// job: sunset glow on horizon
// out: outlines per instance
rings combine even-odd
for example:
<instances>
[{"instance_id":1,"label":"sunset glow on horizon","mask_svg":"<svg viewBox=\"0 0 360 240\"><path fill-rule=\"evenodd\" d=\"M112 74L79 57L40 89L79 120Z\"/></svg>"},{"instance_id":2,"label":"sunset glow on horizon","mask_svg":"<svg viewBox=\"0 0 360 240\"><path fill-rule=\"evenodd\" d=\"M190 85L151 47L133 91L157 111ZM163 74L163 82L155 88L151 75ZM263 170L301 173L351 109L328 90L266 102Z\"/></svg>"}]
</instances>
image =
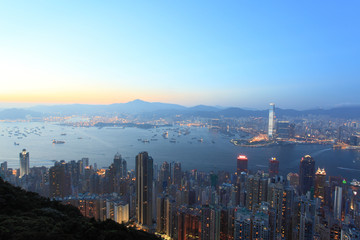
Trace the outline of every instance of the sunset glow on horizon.
<instances>
[{"instance_id":1,"label":"sunset glow on horizon","mask_svg":"<svg viewBox=\"0 0 360 240\"><path fill-rule=\"evenodd\" d=\"M296 2L264 3L260 6L250 2L229 1L227 5L220 2L191 1L162 3L152 3L144 1L137 3L111 1L106 3L83 1L44 2L40 1L2 1L0 5L0 81L0 104L15 103L65 104L72 103L95 104L107 104L131 101L137 99L152 102L166 102L188 106L203 105L263 108L271 101L284 108L306 109L316 107L331 107L343 104L360 104L357 92L360 87L359 75L360 33L354 27L360 23L357 11L359 2L341 4L333 3Z\"/></svg>"}]
</instances>

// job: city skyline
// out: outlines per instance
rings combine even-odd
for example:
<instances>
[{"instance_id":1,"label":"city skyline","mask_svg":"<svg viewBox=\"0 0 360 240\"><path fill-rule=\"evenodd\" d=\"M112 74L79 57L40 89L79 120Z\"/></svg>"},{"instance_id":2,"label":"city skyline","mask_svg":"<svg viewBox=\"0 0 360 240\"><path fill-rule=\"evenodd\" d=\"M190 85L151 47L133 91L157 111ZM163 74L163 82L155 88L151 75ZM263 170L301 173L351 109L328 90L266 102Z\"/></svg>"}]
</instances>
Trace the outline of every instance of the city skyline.
<instances>
[{"instance_id":1,"label":"city skyline","mask_svg":"<svg viewBox=\"0 0 360 240\"><path fill-rule=\"evenodd\" d=\"M293 3L286 2L258 4L232 1L227 4L202 2L160 3L141 2L137 3L111 2L104 4L83 1L67 3L18 1L20 2L1 2L0 7L0 17L2 36L0 43L0 77L3 83L0 93L1 106L78 103L95 104L106 104L131 101L138 98L153 102L167 102L190 106L202 104L240 107L261 108L272 101L285 108L308 109L318 107L326 108L346 104L359 104L356 91L360 88L358 64L360 34L355 30L360 20L357 14L358 3L354 1L346 3L315 3L311 2Z\"/></svg>"}]
</instances>

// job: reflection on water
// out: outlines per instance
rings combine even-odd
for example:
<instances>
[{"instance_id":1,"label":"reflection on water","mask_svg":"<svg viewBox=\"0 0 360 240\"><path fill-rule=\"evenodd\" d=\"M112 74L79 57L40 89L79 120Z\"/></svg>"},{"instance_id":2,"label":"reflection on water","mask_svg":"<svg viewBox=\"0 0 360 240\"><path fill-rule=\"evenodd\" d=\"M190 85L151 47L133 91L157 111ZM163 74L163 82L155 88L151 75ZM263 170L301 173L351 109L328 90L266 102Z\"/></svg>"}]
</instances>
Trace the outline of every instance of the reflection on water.
<instances>
[{"instance_id":1,"label":"reflection on water","mask_svg":"<svg viewBox=\"0 0 360 240\"><path fill-rule=\"evenodd\" d=\"M325 169L329 175L342 175L351 178L359 178L357 171L350 171L345 168L360 170L359 152L354 151L334 150L328 145L293 145L256 148L248 148L235 146L229 142L230 138L204 128L189 128L187 134L179 134L179 128L140 129L136 128L75 128L46 123L0 123L0 161L8 161L9 167L19 167L18 155L24 147L30 152L30 166L53 166L52 160L78 160L84 157L89 157L91 165L96 162L100 166L109 166L114 156L118 152L127 160L129 169L134 168L135 156L141 151L148 151L156 163L178 161L182 163L183 169L196 169L204 171L212 171L224 170L232 172L236 171L236 157L240 154L246 154L249 160L249 168L253 170L266 170L268 165L268 159L275 156L280 162L280 173L285 174L291 171L298 172L299 162L302 156L309 154L315 158L316 165ZM24 133L27 137L22 136L22 140L14 137L15 132ZM65 141L65 144L52 144L53 139ZM168 138L163 137L164 132L168 132ZM15 138L19 145L14 145ZM170 142L174 138L176 143ZM10 137L9 131L13 131Z\"/></svg>"}]
</instances>

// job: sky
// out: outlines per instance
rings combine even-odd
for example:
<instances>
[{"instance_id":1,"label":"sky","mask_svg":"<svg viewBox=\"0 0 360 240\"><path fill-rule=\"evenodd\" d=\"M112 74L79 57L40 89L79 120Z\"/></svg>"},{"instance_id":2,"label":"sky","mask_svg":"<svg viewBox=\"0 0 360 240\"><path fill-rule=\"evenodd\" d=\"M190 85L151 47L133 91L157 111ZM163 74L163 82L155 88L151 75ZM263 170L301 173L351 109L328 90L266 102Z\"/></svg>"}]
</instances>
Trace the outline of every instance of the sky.
<instances>
[{"instance_id":1,"label":"sky","mask_svg":"<svg viewBox=\"0 0 360 240\"><path fill-rule=\"evenodd\" d=\"M63 104L72 103L105 104L125 102L140 98L145 101L175 103L187 106L193 106L198 104L256 108L265 109L271 101L283 108L306 109L320 107L326 108L347 104L360 104L360 30L359 1L251 1L247 0L205 1L109 1L29 1L5 0L0 2L0 107L27 106L41 104Z\"/></svg>"}]
</instances>

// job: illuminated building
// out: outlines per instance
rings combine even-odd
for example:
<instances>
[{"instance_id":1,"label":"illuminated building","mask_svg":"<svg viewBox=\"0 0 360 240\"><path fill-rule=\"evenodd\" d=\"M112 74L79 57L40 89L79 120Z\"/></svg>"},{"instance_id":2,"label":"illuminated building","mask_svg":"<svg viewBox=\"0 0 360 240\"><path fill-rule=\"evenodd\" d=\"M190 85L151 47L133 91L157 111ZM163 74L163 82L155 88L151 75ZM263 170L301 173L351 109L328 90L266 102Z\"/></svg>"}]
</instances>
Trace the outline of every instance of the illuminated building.
<instances>
[{"instance_id":1,"label":"illuminated building","mask_svg":"<svg viewBox=\"0 0 360 240\"><path fill-rule=\"evenodd\" d=\"M114 221L118 222L119 223L127 223L129 220L129 205L128 203L120 202L114 204Z\"/></svg>"},{"instance_id":2,"label":"illuminated building","mask_svg":"<svg viewBox=\"0 0 360 240\"><path fill-rule=\"evenodd\" d=\"M311 200L304 195L299 198L297 206L298 214L297 213L298 219L297 223L298 225L297 227L299 230L297 239L302 240L314 239L313 238L315 230L315 218L314 220L315 213L315 209L316 205L314 200Z\"/></svg>"},{"instance_id":3,"label":"illuminated building","mask_svg":"<svg viewBox=\"0 0 360 240\"><path fill-rule=\"evenodd\" d=\"M71 178L69 173L66 168L66 164L63 160L59 162L56 162L54 166L49 169L49 194L50 198L54 198L59 197L63 198L67 196L71 195Z\"/></svg>"},{"instance_id":4,"label":"illuminated building","mask_svg":"<svg viewBox=\"0 0 360 240\"><path fill-rule=\"evenodd\" d=\"M220 211L218 208L211 206L203 206L201 209L201 239L204 240L213 240L220 239Z\"/></svg>"},{"instance_id":5,"label":"illuminated building","mask_svg":"<svg viewBox=\"0 0 360 240\"><path fill-rule=\"evenodd\" d=\"M299 186L299 175L298 173L294 173L290 172L289 174L288 172L287 179L290 185L294 187L296 190Z\"/></svg>"},{"instance_id":6,"label":"illuminated building","mask_svg":"<svg viewBox=\"0 0 360 240\"><path fill-rule=\"evenodd\" d=\"M269 175L270 177L274 177L274 176L278 175L279 171L279 161L274 157L269 160Z\"/></svg>"},{"instance_id":7,"label":"illuminated building","mask_svg":"<svg viewBox=\"0 0 360 240\"><path fill-rule=\"evenodd\" d=\"M341 238L341 227L340 223L334 223L330 228L330 239L336 239L340 240Z\"/></svg>"},{"instance_id":8,"label":"illuminated building","mask_svg":"<svg viewBox=\"0 0 360 240\"><path fill-rule=\"evenodd\" d=\"M136 157L135 172L136 170L136 217L137 221L140 225L144 225L150 227L152 226L152 199L153 177L153 159L149 156L147 152L140 152Z\"/></svg>"},{"instance_id":9,"label":"illuminated building","mask_svg":"<svg viewBox=\"0 0 360 240\"><path fill-rule=\"evenodd\" d=\"M234 240L243 239L251 239L251 217L252 215L250 211L245 208L238 208L234 211L236 211L235 216Z\"/></svg>"},{"instance_id":10,"label":"illuminated building","mask_svg":"<svg viewBox=\"0 0 360 240\"><path fill-rule=\"evenodd\" d=\"M228 208L223 208L221 209L220 220L220 240L230 240L234 239L234 208L230 207Z\"/></svg>"},{"instance_id":11,"label":"illuminated building","mask_svg":"<svg viewBox=\"0 0 360 240\"><path fill-rule=\"evenodd\" d=\"M300 194L305 194L309 191L314 187L315 169L315 162L313 158L309 155L306 155L301 159L300 164L299 176L300 190Z\"/></svg>"},{"instance_id":12,"label":"illuminated building","mask_svg":"<svg viewBox=\"0 0 360 240\"><path fill-rule=\"evenodd\" d=\"M250 210L251 210L255 207L253 206L267 200L268 184L268 180L267 178L263 178L258 174L254 175L249 175L246 181L246 208Z\"/></svg>"},{"instance_id":13,"label":"illuminated building","mask_svg":"<svg viewBox=\"0 0 360 240\"><path fill-rule=\"evenodd\" d=\"M326 174L325 169L321 169L319 167L315 174L315 186L314 197L316 198L320 198L323 203L325 199L325 188Z\"/></svg>"},{"instance_id":14,"label":"illuminated building","mask_svg":"<svg viewBox=\"0 0 360 240\"><path fill-rule=\"evenodd\" d=\"M242 173L240 172L248 172L248 160L246 156L244 155L239 155L237 158L237 174L238 176Z\"/></svg>"},{"instance_id":15,"label":"illuminated building","mask_svg":"<svg viewBox=\"0 0 360 240\"><path fill-rule=\"evenodd\" d=\"M177 237L178 240L192 240L201 239L201 210L197 208L192 208L182 207L178 209L177 214L178 223L177 224L178 228Z\"/></svg>"},{"instance_id":16,"label":"illuminated building","mask_svg":"<svg viewBox=\"0 0 360 240\"><path fill-rule=\"evenodd\" d=\"M21 153L19 154L20 160L20 176L19 176L20 178L24 176L24 175L28 175L29 173L29 152L26 152L26 149L23 149Z\"/></svg>"},{"instance_id":17,"label":"illuminated building","mask_svg":"<svg viewBox=\"0 0 360 240\"><path fill-rule=\"evenodd\" d=\"M255 239L270 240L270 230L269 219L269 215L266 214L262 212L258 212L256 213L255 213L253 218L252 221L252 238L250 239Z\"/></svg>"},{"instance_id":18,"label":"illuminated building","mask_svg":"<svg viewBox=\"0 0 360 240\"><path fill-rule=\"evenodd\" d=\"M268 135L269 139L272 139L274 136L275 118L275 105L274 103L270 103L269 113L268 130Z\"/></svg>"},{"instance_id":19,"label":"illuminated building","mask_svg":"<svg viewBox=\"0 0 360 240\"><path fill-rule=\"evenodd\" d=\"M282 239L289 239L291 235L292 228L291 227L292 218L294 203L294 199L295 193L293 187L290 186L286 187L283 180L281 179L272 180L268 187L268 201L271 207L274 211L276 222L275 227L275 231L277 236L281 236Z\"/></svg>"}]
</instances>

